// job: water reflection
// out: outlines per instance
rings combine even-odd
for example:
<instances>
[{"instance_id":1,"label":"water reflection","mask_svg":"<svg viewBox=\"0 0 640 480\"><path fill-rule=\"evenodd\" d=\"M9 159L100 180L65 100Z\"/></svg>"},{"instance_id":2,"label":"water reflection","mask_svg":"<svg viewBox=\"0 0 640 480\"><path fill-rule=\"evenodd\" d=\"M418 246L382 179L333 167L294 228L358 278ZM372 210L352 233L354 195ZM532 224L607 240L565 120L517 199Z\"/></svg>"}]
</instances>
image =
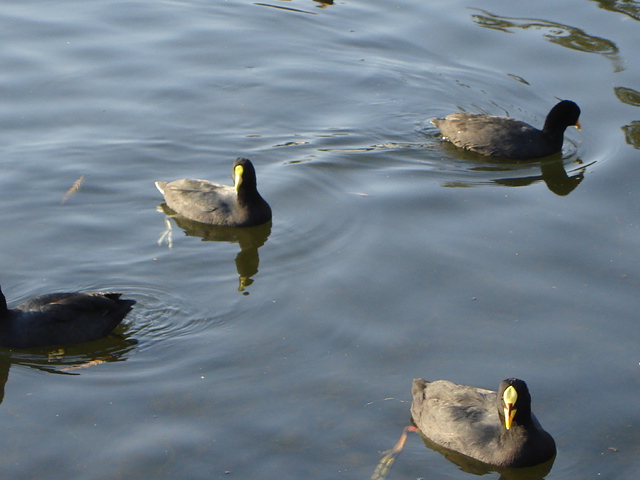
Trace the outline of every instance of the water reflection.
<instances>
[{"instance_id":1,"label":"water reflection","mask_svg":"<svg viewBox=\"0 0 640 480\"><path fill-rule=\"evenodd\" d=\"M455 451L447 449L433 442L425 436L418 430L420 436L427 447L443 455L449 461L455 464L464 472L480 476L488 474L492 472L496 472L500 475L499 480L543 480L549 473L556 458L554 458L542 464L533 467L519 468L506 468L498 467L484 463L466 456Z\"/></svg>"},{"instance_id":2,"label":"water reflection","mask_svg":"<svg viewBox=\"0 0 640 480\"><path fill-rule=\"evenodd\" d=\"M605 10L624 14L632 18L632 19L640 21L640 4L633 0L595 0L599 5L599 7Z\"/></svg>"},{"instance_id":3,"label":"water reflection","mask_svg":"<svg viewBox=\"0 0 640 480\"><path fill-rule=\"evenodd\" d=\"M617 98L622 102L629 105L634 106L640 106L640 92L630 88L626 87L614 87L614 92Z\"/></svg>"},{"instance_id":4,"label":"water reflection","mask_svg":"<svg viewBox=\"0 0 640 480\"><path fill-rule=\"evenodd\" d=\"M127 325L120 325L115 332L102 339L92 342L57 348L36 348L16 350L4 348L0 350L0 404L4 398L5 388L9 375L9 371L12 365L24 366L49 373L57 374L78 375L84 369L93 367L102 363L127 361L130 353L135 347L138 342L132 338Z\"/></svg>"},{"instance_id":5,"label":"water reflection","mask_svg":"<svg viewBox=\"0 0 640 480\"><path fill-rule=\"evenodd\" d=\"M588 34L582 30L574 27L544 20L498 16L479 9L472 9L483 13L472 15L473 21L479 26L512 34L514 29L520 29L527 30L532 29L541 31L544 38L553 43L578 51L598 54L607 58L612 62L615 72L624 71L624 66L619 56L619 50L615 43L606 39Z\"/></svg>"},{"instance_id":6,"label":"water reflection","mask_svg":"<svg viewBox=\"0 0 640 480\"><path fill-rule=\"evenodd\" d=\"M640 149L640 121L632 121L631 124L621 127L625 135L625 139L627 143L632 146L636 149Z\"/></svg>"},{"instance_id":7,"label":"water reflection","mask_svg":"<svg viewBox=\"0 0 640 480\"><path fill-rule=\"evenodd\" d=\"M4 398L5 390L5 386L7 382L11 362L8 353L4 352L0 352L0 405Z\"/></svg>"},{"instance_id":8,"label":"water reflection","mask_svg":"<svg viewBox=\"0 0 640 480\"><path fill-rule=\"evenodd\" d=\"M540 162L541 176L536 176L515 178L501 179L495 180L496 183L507 186L523 186L531 184L541 180L545 182L549 190L559 196L565 196L572 192L584 179L584 173L586 166L581 167L570 175L566 171L562 159L556 159L556 160Z\"/></svg>"},{"instance_id":9,"label":"water reflection","mask_svg":"<svg viewBox=\"0 0 640 480\"><path fill-rule=\"evenodd\" d=\"M280 10L283 10L298 13L302 13L306 14L315 15L315 13L299 9L272 4L262 3L254 3L254 5L264 7L268 7Z\"/></svg>"},{"instance_id":10,"label":"water reflection","mask_svg":"<svg viewBox=\"0 0 640 480\"><path fill-rule=\"evenodd\" d=\"M640 107L640 92L627 87L614 87L614 92L617 98L623 103L632 106ZM628 125L621 127L625 135L625 139L626 143L632 146L636 149L640 149L640 121L633 121Z\"/></svg>"},{"instance_id":11,"label":"water reflection","mask_svg":"<svg viewBox=\"0 0 640 480\"><path fill-rule=\"evenodd\" d=\"M158 209L174 220L177 226L184 230L187 236L201 237L203 241L212 241L234 243L239 243L240 250L235 259L236 268L239 276L238 291L242 292L253 283L252 277L257 274L259 266L259 258L258 249L265 244L271 232L272 222L270 221L262 225L251 227L226 227L206 224L188 219L176 213L163 203ZM172 244L172 231L171 224L167 221L167 230L161 238L159 243L165 240L171 248Z\"/></svg>"},{"instance_id":12,"label":"water reflection","mask_svg":"<svg viewBox=\"0 0 640 480\"><path fill-rule=\"evenodd\" d=\"M304 10L291 7L287 6L265 3L254 3L254 5L258 6L274 8L279 10L283 10L298 13L302 13L315 15L315 13ZM318 3L317 8L323 9L331 5L335 5L333 0L312 0L317 3ZM290 0L281 0L284 1L290 2Z\"/></svg>"},{"instance_id":13,"label":"water reflection","mask_svg":"<svg viewBox=\"0 0 640 480\"><path fill-rule=\"evenodd\" d=\"M543 181L551 192L559 196L565 196L572 192L583 180L585 171L590 165L584 165L580 159L575 159L570 163L577 163L579 167L568 172L565 162L560 153L539 162L524 164L516 164L512 162L495 163L495 162L488 163L483 156L482 166L472 166L466 170L473 172L490 172L494 174L498 172L525 172L518 176L495 177L488 180L491 184L496 184L511 187L519 187L528 186L538 182ZM444 183L444 187L467 187L478 185L478 179L449 181ZM456 153L477 164L478 160L478 154L458 150ZM540 169L540 174L532 174L531 167L536 167Z\"/></svg>"}]
</instances>

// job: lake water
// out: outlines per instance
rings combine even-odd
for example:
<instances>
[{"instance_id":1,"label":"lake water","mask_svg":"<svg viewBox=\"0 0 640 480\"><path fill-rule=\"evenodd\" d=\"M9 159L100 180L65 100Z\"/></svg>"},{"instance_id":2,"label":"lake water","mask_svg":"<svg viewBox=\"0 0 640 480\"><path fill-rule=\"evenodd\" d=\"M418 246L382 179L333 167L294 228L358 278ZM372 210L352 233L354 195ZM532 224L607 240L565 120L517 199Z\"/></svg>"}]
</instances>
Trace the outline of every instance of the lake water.
<instances>
[{"instance_id":1,"label":"lake water","mask_svg":"<svg viewBox=\"0 0 640 480\"><path fill-rule=\"evenodd\" d=\"M1 173L0 178L2 287L10 305L31 296L58 291L111 289L139 302L119 331L123 337L57 350L0 352L4 384L0 472L3 479L369 479L384 450L391 448L410 421L411 382L416 375L495 389L503 378L515 375L528 381L537 417L558 442L558 456L547 479L636 479L640 471L640 357L638 319L640 308L640 179L638 173L640 140L640 1L577 0L313 1L18 1L0 5ZM428 119L461 110L513 116L539 126L557 99L570 98L582 107L582 132L569 128L561 160L517 164L484 160L444 144ZM240 155L254 160L260 191L275 211L272 225L239 233L185 225L157 210L163 199L152 182L192 176L230 184L232 161ZM471 477L412 433L391 471L389 479L462 479Z\"/></svg>"}]
</instances>

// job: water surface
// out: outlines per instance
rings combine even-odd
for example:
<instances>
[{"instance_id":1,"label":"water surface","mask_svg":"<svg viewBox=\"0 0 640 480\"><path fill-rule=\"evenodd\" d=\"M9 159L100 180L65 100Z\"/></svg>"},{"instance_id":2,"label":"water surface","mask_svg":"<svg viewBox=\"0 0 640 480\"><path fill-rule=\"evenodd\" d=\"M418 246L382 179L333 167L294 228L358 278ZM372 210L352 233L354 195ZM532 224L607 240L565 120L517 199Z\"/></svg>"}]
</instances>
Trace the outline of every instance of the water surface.
<instances>
[{"instance_id":1,"label":"water surface","mask_svg":"<svg viewBox=\"0 0 640 480\"><path fill-rule=\"evenodd\" d=\"M0 352L1 372L6 379L0 413L4 425L2 478L93 479L370 478L383 450L391 448L408 423L411 381L416 376L496 388L503 377L519 376L529 383L537 416L556 439L559 453L547 479L636 479L639 468L638 250L638 135L639 104L638 2L555 1L319 2L308 0L254 2L151 1L65 2L5 2L0 8L2 110L0 197L2 202L1 285L10 303L52 291L114 289L139 302L118 332L123 336L57 351ZM550 161L516 164L486 160L444 144L427 119L459 110L511 115L539 127L558 98L571 98L581 106L583 131L568 130L562 155ZM274 209L273 224L265 230L236 235L181 223L158 209L163 200L152 182L190 176L229 184L232 161L239 156L251 158L257 168L259 189ZM412 435L389 478L463 479L470 476ZM63 201L66 192L82 177L79 189ZM103 363L75 369L99 358Z\"/></svg>"}]
</instances>

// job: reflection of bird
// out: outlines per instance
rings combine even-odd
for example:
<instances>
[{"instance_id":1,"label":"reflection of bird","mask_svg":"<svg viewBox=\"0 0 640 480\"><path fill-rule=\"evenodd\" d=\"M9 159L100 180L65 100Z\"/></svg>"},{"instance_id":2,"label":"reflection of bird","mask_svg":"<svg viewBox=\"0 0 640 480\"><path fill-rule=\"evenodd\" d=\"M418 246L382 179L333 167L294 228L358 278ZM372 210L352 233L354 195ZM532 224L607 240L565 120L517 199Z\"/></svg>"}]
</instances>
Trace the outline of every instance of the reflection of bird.
<instances>
[{"instance_id":1,"label":"reflection of bird","mask_svg":"<svg viewBox=\"0 0 640 480\"><path fill-rule=\"evenodd\" d=\"M259 262L258 249L264 245L271 232L272 222L269 221L261 225L243 228L228 227L205 224L188 219L172 210L165 204L161 204L158 209L174 220L178 226L184 230L186 235L201 237L203 241L212 241L238 243L241 251L237 254L235 262L239 277L239 292L253 283L252 277L258 272ZM171 246L173 242L171 223L167 221L167 229L162 235L158 243L165 241Z\"/></svg>"},{"instance_id":2,"label":"reflection of bird","mask_svg":"<svg viewBox=\"0 0 640 480\"><path fill-rule=\"evenodd\" d=\"M9 348L26 348L78 344L99 339L109 334L131 310L136 301L120 299L121 294L100 292L90 293L54 293L33 298L24 302L13 309L8 309L5 298L0 289L0 345Z\"/></svg>"},{"instance_id":3,"label":"reflection of bird","mask_svg":"<svg viewBox=\"0 0 640 480\"><path fill-rule=\"evenodd\" d=\"M442 136L457 146L483 155L508 159L523 160L545 157L562 151L564 132L568 126L575 126L580 129L579 117L580 109L573 101L563 100L554 106L547 116L543 129L539 130L525 123L512 118L462 112L451 114L444 118L435 118L430 121L441 131Z\"/></svg>"},{"instance_id":4,"label":"reflection of bird","mask_svg":"<svg viewBox=\"0 0 640 480\"><path fill-rule=\"evenodd\" d=\"M272 216L271 208L258 192L255 169L250 160L239 158L233 164L234 186L219 185L206 180L194 179L183 179L170 182L156 182L156 186L163 194L167 205L174 211L189 219L200 222L215 225L237 227L243 227L259 225L271 220Z\"/></svg>"},{"instance_id":5,"label":"reflection of bird","mask_svg":"<svg viewBox=\"0 0 640 480\"><path fill-rule=\"evenodd\" d=\"M502 381L497 392L460 385L444 380L429 382L419 378L414 380L412 389L413 399L411 410L414 422L426 437L439 445L491 465L503 467L525 467L537 465L552 459L556 453L555 441L541 426L531 411L531 397L524 381L512 378Z\"/></svg>"}]
</instances>

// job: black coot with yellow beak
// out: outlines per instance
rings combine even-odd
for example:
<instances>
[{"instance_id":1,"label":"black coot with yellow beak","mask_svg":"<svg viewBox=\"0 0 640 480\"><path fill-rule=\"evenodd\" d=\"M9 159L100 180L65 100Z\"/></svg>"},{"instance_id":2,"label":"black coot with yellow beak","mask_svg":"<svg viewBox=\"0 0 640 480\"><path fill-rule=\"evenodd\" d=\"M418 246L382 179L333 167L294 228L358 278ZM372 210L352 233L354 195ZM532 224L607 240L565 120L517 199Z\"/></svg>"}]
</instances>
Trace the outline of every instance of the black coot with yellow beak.
<instances>
[{"instance_id":1,"label":"black coot with yellow beak","mask_svg":"<svg viewBox=\"0 0 640 480\"><path fill-rule=\"evenodd\" d=\"M230 186L217 184L207 180L195 179L182 179L170 182L155 182L156 186L164 196L165 201L168 207L177 213L191 220L212 225L235 227L246 227L264 224L272 218L271 208L258 192L257 187L256 173L253 165L250 160L243 158L237 158L233 165L233 173L234 185Z\"/></svg>"},{"instance_id":2,"label":"black coot with yellow beak","mask_svg":"<svg viewBox=\"0 0 640 480\"><path fill-rule=\"evenodd\" d=\"M413 381L411 413L415 424L428 439L439 445L491 465L502 467L526 467L538 465L551 459L557 454L554 439L542 427L531 411L531 397L525 381L511 377L501 382L498 392L461 385L444 380L429 382L418 378Z\"/></svg>"}]
</instances>

